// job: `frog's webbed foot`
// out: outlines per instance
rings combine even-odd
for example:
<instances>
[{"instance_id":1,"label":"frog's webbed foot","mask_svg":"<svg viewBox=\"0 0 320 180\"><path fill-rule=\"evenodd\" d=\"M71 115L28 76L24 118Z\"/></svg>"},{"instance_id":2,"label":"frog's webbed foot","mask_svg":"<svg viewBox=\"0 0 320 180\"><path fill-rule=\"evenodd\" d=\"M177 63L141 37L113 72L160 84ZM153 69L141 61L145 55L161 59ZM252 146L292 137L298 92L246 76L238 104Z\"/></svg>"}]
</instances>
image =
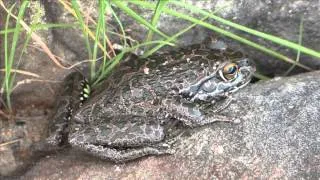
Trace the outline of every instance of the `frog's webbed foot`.
<instances>
[{"instance_id":1,"label":"frog's webbed foot","mask_svg":"<svg viewBox=\"0 0 320 180\"><path fill-rule=\"evenodd\" d=\"M173 154L174 152L170 147L165 145L163 147L162 145L158 146L149 146L138 148L117 149L105 146L99 145L81 143L77 143L77 144L73 143L72 145L93 155L96 156L100 157L100 158L112 161L116 163L120 163L132 160L149 155L156 155Z\"/></svg>"}]
</instances>

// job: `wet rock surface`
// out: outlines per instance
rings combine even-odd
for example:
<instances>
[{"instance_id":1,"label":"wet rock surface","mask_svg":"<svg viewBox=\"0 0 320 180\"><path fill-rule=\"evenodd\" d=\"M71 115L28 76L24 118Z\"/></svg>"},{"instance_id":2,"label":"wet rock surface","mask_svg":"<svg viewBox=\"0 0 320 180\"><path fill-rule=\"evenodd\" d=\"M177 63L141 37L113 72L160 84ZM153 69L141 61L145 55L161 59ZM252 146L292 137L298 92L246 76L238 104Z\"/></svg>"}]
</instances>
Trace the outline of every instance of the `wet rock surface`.
<instances>
[{"instance_id":1,"label":"wet rock surface","mask_svg":"<svg viewBox=\"0 0 320 180\"><path fill-rule=\"evenodd\" d=\"M278 78L269 81L256 83L245 88L234 95L234 102L221 113L240 122L235 124L229 123L215 123L205 127L187 130L175 144L176 153L173 155L143 158L139 160L123 164L114 164L104 161L74 150L67 149L54 155L49 156L36 163L33 168L24 175L21 179L49 179L66 178L77 179L108 178L115 179L122 178L139 179L190 178L195 179L222 178L230 179L249 178L261 178L316 179L320 178L320 134L319 130L320 113L320 80L316 77L320 76L320 71L284 78Z\"/></svg>"}]
</instances>

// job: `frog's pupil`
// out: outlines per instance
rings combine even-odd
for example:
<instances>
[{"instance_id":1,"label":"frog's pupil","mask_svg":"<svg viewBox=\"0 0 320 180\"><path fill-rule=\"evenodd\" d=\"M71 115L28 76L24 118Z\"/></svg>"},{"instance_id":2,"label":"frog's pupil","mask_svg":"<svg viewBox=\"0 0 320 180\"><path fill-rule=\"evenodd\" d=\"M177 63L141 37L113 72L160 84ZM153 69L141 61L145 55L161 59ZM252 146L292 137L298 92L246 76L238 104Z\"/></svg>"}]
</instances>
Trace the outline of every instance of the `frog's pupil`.
<instances>
[{"instance_id":1,"label":"frog's pupil","mask_svg":"<svg viewBox=\"0 0 320 180\"><path fill-rule=\"evenodd\" d=\"M232 66L228 68L228 73L230 74L234 74L236 71L236 67L234 66Z\"/></svg>"}]
</instances>

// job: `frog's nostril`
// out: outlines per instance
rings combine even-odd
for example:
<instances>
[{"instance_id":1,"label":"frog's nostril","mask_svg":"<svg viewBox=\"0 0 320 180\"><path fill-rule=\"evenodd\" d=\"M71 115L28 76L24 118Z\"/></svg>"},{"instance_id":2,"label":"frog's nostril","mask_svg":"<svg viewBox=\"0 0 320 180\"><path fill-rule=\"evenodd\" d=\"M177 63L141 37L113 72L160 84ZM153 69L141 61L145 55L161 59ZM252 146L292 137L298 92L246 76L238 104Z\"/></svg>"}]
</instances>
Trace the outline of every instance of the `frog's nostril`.
<instances>
[{"instance_id":1,"label":"frog's nostril","mask_svg":"<svg viewBox=\"0 0 320 180\"><path fill-rule=\"evenodd\" d=\"M246 57L246 59L241 60L242 65L249 65L249 61Z\"/></svg>"},{"instance_id":2,"label":"frog's nostril","mask_svg":"<svg viewBox=\"0 0 320 180\"><path fill-rule=\"evenodd\" d=\"M240 67L249 66L254 66L254 64L250 59L246 58L241 60L240 60L238 64Z\"/></svg>"}]
</instances>

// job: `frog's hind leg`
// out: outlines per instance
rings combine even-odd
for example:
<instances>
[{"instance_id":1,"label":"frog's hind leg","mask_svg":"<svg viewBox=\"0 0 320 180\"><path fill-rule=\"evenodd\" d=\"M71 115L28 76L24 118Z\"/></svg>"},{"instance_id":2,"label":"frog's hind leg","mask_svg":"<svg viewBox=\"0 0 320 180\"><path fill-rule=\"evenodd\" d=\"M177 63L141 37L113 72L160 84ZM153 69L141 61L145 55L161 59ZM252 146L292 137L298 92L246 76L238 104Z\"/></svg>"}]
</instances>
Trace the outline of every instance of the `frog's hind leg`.
<instances>
[{"instance_id":1,"label":"frog's hind leg","mask_svg":"<svg viewBox=\"0 0 320 180\"><path fill-rule=\"evenodd\" d=\"M143 156L169 154L173 153L171 146L163 141L164 136L160 125L158 121L153 121L149 119L146 123L142 117L130 116L119 116L114 119L118 123L113 123L93 125L71 133L69 137L69 143L76 148L98 157L116 162L123 162L133 160ZM121 124L121 118L125 121L124 117L131 118L131 123Z\"/></svg>"},{"instance_id":2,"label":"frog's hind leg","mask_svg":"<svg viewBox=\"0 0 320 180\"><path fill-rule=\"evenodd\" d=\"M161 148L160 149L158 145L157 147L148 146L140 148L117 149L116 149L100 145L88 144L72 144L79 147L78 148L87 152L88 152L93 155L101 158L104 159L112 161L116 163L120 163L136 159L144 156L151 155L157 155L172 154L173 150L169 147L165 147L166 145Z\"/></svg>"}]
</instances>

